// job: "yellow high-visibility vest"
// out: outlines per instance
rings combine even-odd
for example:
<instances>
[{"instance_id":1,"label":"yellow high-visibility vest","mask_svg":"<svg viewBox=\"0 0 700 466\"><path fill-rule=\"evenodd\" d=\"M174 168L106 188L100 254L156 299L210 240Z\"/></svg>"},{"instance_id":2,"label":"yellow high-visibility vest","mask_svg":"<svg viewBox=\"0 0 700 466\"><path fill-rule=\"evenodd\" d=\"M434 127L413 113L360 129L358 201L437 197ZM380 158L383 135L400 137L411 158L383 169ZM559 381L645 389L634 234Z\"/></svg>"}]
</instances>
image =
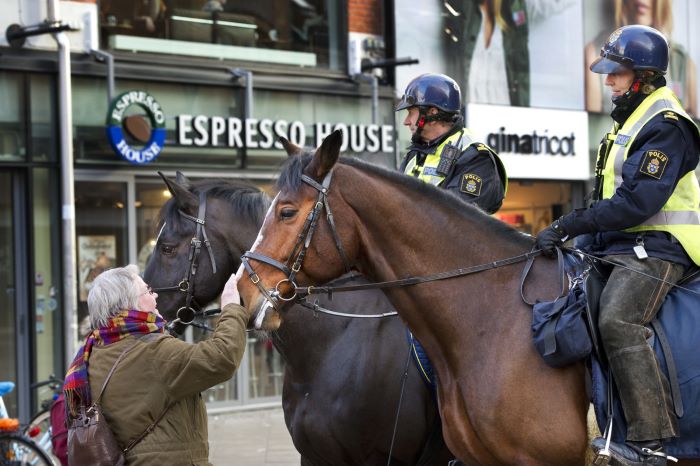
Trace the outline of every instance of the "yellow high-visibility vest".
<instances>
[{"instance_id":1,"label":"yellow high-visibility vest","mask_svg":"<svg viewBox=\"0 0 700 466\"><path fill-rule=\"evenodd\" d=\"M460 154L469 147L473 145L477 147L477 150L485 150L491 153L497 165L497 171L504 185L504 193L507 192L508 181L505 168L502 162L494 150L485 144L474 142L473 135L468 129L464 128L459 132L454 133L444 140L436 149L434 153L427 155L423 165L417 167L417 156L412 157L408 162L404 170L405 174L415 177L425 182L439 187L445 178L445 175L439 174L437 170L444 148L449 144L458 148Z\"/></svg>"},{"instance_id":2,"label":"yellow high-visibility vest","mask_svg":"<svg viewBox=\"0 0 700 466\"><path fill-rule=\"evenodd\" d=\"M620 129L616 123L607 137L608 143L600 147L608 150L600 150L597 157L604 157L602 199L610 199L622 183L622 169L634 140L644 126L654 117L663 112L671 112L669 118L676 115L687 120L700 135L700 130L685 111L675 95L669 88L664 86L651 93L629 117ZM680 179L673 193L661 210L641 224L624 230L628 232L653 231L663 231L672 234L681 244L694 263L700 265L700 187L694 171L691 171ZM654 158L654 153L645 159L648 172L653 174L655 170L665 167L665 162ZM659 153L658 158L664 158L665 154Z\"/></svg>"}]
</instances>

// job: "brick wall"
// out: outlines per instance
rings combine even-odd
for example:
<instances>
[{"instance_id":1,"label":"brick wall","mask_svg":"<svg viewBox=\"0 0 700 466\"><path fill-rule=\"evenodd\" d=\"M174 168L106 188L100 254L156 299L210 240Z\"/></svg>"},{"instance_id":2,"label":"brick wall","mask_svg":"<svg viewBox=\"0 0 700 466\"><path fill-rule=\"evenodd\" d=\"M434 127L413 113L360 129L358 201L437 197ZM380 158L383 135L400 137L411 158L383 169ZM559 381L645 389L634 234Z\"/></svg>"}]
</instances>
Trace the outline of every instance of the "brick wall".
<instances>
[{"instance_id":1,"label":"brick wall","mask_svg":"<svg viewBox=\"0 0 700 466\"><path fill-rule=\"evenodd\" d=\"M381 0L348 0L349 32L355 32L382 35Z\"/></svg>"}]
</instances>

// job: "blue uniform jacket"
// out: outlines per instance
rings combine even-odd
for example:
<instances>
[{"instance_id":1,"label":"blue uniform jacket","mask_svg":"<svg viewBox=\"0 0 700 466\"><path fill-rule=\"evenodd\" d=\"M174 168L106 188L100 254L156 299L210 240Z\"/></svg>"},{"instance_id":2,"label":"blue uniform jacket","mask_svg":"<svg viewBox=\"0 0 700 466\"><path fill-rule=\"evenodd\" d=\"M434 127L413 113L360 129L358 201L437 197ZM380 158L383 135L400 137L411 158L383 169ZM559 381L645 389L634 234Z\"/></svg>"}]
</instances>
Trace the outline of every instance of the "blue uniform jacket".
<instances>
[{"instance_id":1,"label":"blue uniform jacket","mask_svg":"<svg viewBox=\"0 0 700 466\"><path fill-rule=\"evenodd\" d=\"M668 233L655 231L636 233L628 233L621 230L639 225L660 210L671 196L679 180L698 165L700 150L700 141L696 130L681 117L673 119L663 113L656 116L645 125L633 141L622 169L622 184L611 198L598 201L589 208L575 210L561 219L561 224L565 232L572 237L584 234L592 234L576 242L579 246L595 255L602 256L610 254L634 254L632 248L637 245L637 238L641 237L648 255L689 266L693 263L678 241ZM668 161L660 180L640 172L640 165L647 150L659 150L668 156Z\"/></svg>"},{"instance_id":2,"label":"blue uniform jacket","mask_svg":"<svg viewBox=\"0 0 700 466\"><path fill-rule=\"evenodd\" d=\"M440 186L459 195L463 200L474 203L490 215L495 212L501 207L505 194L505 186L500 173L491 153L486 150L478 150L473 144L461 153ZM404 172L407 163L414 157L418 157L418 165L422 164L428 154L432 154L447 137L462 129L462 125L456 125L454 129L427 144L411 144L400 166L400 171ZM462 190L462 176L469 173L477 175L483 180L480 193L476 196Z\"/></svg>"}]
</instances>

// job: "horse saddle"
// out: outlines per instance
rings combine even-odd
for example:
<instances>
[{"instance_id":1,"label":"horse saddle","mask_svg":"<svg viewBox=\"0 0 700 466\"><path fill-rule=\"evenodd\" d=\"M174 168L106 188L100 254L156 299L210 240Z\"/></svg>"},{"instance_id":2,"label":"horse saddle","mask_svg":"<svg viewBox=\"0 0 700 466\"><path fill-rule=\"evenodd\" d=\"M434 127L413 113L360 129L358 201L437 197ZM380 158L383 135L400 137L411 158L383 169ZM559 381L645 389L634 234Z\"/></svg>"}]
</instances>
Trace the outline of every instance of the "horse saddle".
<instances>
[{"instance_id":1,"label":"horse saddle","mask_svg":"<svg viewBox=\"0 0 700 466\"><path fill-rule=\"evenodd\" d=\"M674 287L669 293L656 317L648 326L653 335L648 340L654 351L662 369L669 381L674 409L679 425L679 437L665 441L665 449L667 453L680 459L700 459L700 390L700 352L698 348L698 335L700 328L700 274L696 272L681 282L682 288ZM598 330L599 300L609 272L594 262L583 282L587 299L587 316L593 349L591 360L591 397L600 431L604 432L612 415L611 432L613 442L624 443L626 436L626 423L618 393L610 378L610 374Z\"/></svg>"}]
</instances>

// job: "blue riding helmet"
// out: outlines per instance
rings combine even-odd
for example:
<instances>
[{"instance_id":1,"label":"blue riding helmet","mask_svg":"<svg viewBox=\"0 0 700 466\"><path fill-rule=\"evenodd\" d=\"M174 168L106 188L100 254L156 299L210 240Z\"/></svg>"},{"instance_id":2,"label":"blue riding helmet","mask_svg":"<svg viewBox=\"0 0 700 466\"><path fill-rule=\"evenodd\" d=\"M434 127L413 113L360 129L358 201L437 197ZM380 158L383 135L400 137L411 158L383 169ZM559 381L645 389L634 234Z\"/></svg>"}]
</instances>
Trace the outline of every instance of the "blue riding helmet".
<instances>
[{"instance_id":1,"label":"blue riding helmet","mask_svg":"<svg viewBox=\"0 0 700 466\"><path fill-rule=\"evenodd\" d=\"M669 60L669 48L668 43L664 35L655 29L647 26L637 25L631 25L622 27L613 32L601 49L600 56L590 65L590 70L596 73L603 74L617 73L625 69L637 71L651 70L662 74L666 73Z\"/></svg>"},{"instance_id":2,"label":"blue riding helmet","mask_svg":"<svg viewBox=\"0 0 700 466\"><path fill-rule=\"evenodd\" d=\"M397 111L409 108L414 106L421 107L435 107L445 112L452 113L459 113L461 106L461 94L459 86L452 78L442 74L435 74L427 73L414 78L407 86L404 94L395 109Z\"/></svg>"}]
</instances>

